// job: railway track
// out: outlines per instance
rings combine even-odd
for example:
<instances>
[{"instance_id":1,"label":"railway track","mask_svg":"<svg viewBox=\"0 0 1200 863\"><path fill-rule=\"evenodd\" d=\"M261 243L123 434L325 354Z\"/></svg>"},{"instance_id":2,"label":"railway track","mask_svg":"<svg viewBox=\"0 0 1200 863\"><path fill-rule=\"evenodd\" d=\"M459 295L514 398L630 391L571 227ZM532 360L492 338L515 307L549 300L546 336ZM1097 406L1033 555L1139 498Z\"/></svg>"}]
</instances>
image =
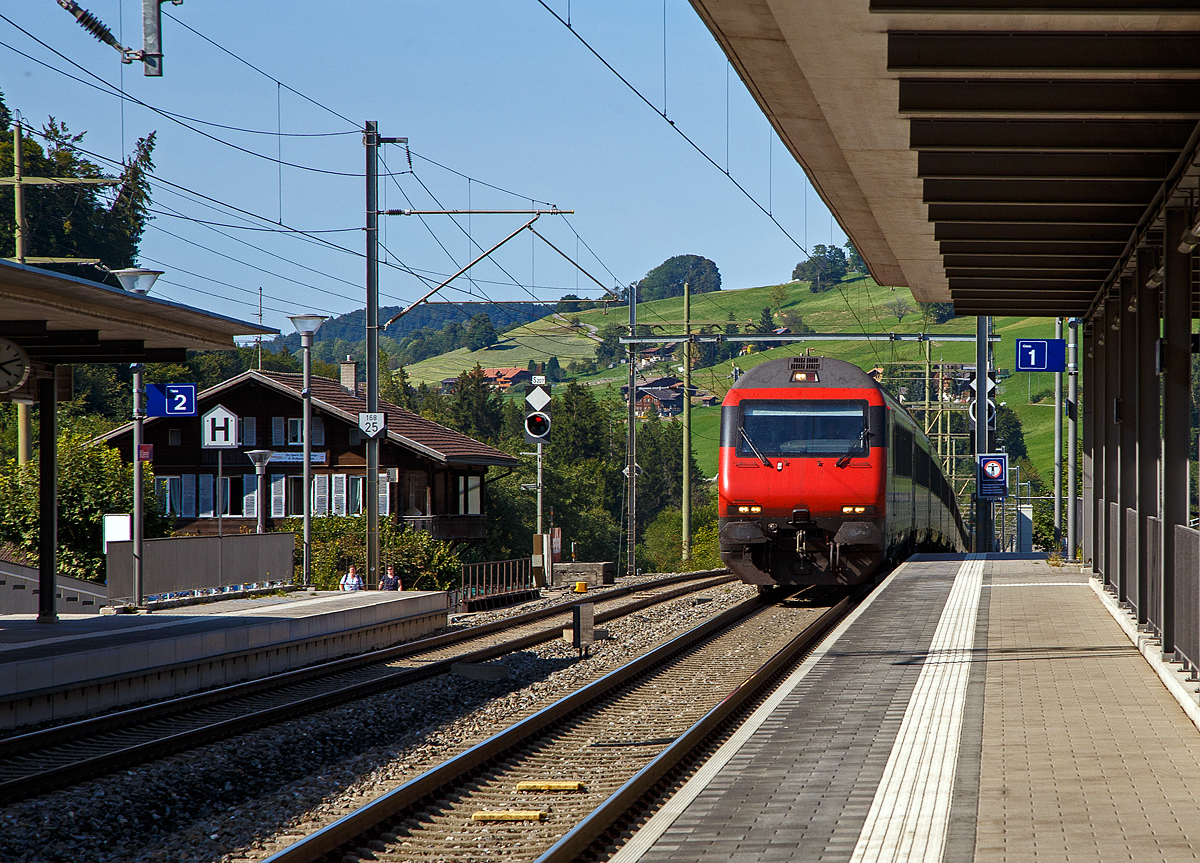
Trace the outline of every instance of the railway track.
<instances>
[{"instance_id":1,"label":"railway track","mask_svg":"<svg viewBox=\"0 0 1200 863\"><path fill-rule=\"evenodd\" d=\"M571 607L582 602L596 602L596 623L602 623L672 599L728 582L731 576L677 576L610 591L593 598L578 598L555 606L361 655L10 737L0 741L0 802L9 802L255 729L448 672L455 663L479 663L556 638L571 621Z\"/></svg>"},{"instance_id":2,"label":"railway track","mask_svg":"<svg viewBox=\"0 0 1200 863\"><path fill-rule=\"evenodd\" d=\"M670 641L315 832L273 853L265 863L312 863L361 859L393 861L475 861L505 859L566 863L585 852L729 719L760 697L851 607L856 598L809 587L788 598L754 597Z\"/></svg>"}]
</instances>

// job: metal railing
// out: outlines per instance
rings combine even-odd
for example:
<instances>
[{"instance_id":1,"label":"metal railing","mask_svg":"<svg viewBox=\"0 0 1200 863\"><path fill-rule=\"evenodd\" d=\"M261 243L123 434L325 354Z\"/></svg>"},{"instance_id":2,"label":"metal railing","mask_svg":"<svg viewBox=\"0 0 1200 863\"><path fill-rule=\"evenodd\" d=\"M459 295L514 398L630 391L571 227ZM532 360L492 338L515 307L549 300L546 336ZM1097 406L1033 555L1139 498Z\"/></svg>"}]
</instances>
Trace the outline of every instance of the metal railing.
<instances>
[{"instance_id":1,"label":"metal railing","mask_svg":"<svg viewBox=\"0 0 1200 863\"><path fill-rule=\"evenodd\" d=\"M1125 598L1136 612L1141 609L1144 598L1139 595L1138 575L1139 571L1139 552L1144 550L1139 548L1139 542L1138 511L1133 508L1126 508L1124 521L1125 539L1125 575L1124 582Z\"/></svg>"},{"instance_id":2,"label":"metal railing","mask_svg":"<svg viewBox=\"0 0 1200 863\"><path fill-rule=\"evenodd\" d=\"M1175 525L1175 607L1174 612L1175 634L1175 651L1193 670L1200 666L1200 597L1197 584L1196 574L1200 561L1200 532L1180 525Z\"/></svg>"},{"instance_id":3,"label":"metal railing","mask_svg":"<svg viewBox=\"0 0 1200 863\"><path fill-rule=\"evenodd\" d=\"M1121 524L1120 515L1120 508L1118 503L1109 501L1107 507L1108 514L1105 525L1105 530L1107 537L1107 547L1103 565L1104 583L1115 589L1118 584L1120 565L1120 557L1119 553Z\"/></svg>"},{"instance_id":4,"label":"metal railing","mask_svg":"<svg viewBox=\"0 0 1200 863\"><path fill-rule=\"evenodd\" d=\"M533 577L530 557L500 561L492 561L462 565L461 584L457 605L460 606L494 597L533 590L537 588Z\"/></svg>"},{"instance_id":5,"label":"metal railing","mask_svg":"<svg viewBox=\"0 0 1200 863\"><path fill-rule=\"evenodd\" d=\"M1147 621L1157 635L1161 635L1162 631L1162 520L1156 517L1147 517L1147 544L1148 588L1144 611Z\"/></svg>"}]
</instances>

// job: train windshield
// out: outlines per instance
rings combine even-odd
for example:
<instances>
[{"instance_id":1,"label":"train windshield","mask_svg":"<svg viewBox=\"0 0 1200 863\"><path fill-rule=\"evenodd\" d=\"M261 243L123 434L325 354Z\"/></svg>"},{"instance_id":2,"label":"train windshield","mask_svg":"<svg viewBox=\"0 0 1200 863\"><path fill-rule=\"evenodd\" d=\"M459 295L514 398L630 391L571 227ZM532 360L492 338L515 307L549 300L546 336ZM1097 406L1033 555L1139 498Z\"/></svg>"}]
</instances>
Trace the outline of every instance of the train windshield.
<instances>
[{"instance_id":1,"label":"train windshield","mask_svg":"<svg viewBox=\"0 0 1200 863\"><path fill-rule=\"evenodd\" d=\"M777 455L822 455L835 456L867 454L867 436L863 433L867 426L866 401L799 400L795 401L743 401L742 419L744 435L739 435L737 454L755 457L755 449L764 454Z\"/></svg>"}]
</instances>

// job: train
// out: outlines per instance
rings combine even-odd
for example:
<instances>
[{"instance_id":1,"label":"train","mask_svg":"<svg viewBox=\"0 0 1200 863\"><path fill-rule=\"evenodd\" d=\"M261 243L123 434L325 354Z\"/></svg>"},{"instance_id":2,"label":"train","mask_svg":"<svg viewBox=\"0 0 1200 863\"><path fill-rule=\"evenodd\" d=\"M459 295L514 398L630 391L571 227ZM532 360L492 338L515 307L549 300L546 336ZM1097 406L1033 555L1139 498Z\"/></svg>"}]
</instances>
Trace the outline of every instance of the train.
<instances>
[{"instance_id":1,"label":"train","mask_svg":"<svg viewBox=\"0 0 1200 863\"><path fill-rule=\"evenodd\" d=\"M727 568L744 582L765 590L776 585L852 585L865 582L887 565L917 551L963 551L969 540L954 494L925 433L896 398L873 377L852 363L821 356L799 356L767 361L743 373L730 389L722 405L718 483L720 556Z\"/></svg>"}]
</instances>

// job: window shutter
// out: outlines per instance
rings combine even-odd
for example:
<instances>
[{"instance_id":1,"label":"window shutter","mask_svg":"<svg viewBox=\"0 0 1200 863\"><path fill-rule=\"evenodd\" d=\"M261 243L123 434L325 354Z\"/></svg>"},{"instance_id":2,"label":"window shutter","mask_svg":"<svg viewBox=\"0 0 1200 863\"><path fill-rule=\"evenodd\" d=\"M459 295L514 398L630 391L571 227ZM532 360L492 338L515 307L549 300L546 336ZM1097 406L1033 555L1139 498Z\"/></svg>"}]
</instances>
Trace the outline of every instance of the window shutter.
<instances>
[{"instance_id":1,"label":"window shutter","mask_svg":"<svg viewBox=\"0 0 1200 863\"><path fill-rule=\"evenodd\" d=\"M281 446L285 445L286 417L272 417L272 446Z\"/></svg>"},{"instance_id":2,"label":"window shutter","mask_svg":"<svg viewBox=\"0 0 1200 863\"><path fill-rule=\"evenodd\" d=\"M199 516L203 518L210 518L214 516L214 492L213 475L203 474L198 476L199 486Z\"/></svg>"},{"instance_id":3,"label":"window shutter","mask_svg":"<svg viewBox=\"0 0 1200 863\"><path fill-rule=\"evenodd\" d=\"M390 514L390 486L387 473L379 473L378 498L378 511L381 517L386 516Z\"/></svg>"},{"instance_id":4,"label":"window shutter","mask_svg":"<svg viewBox=\"0 0 1200 863\"><path fill-rule=\"evenodd\" d=\"M274 518L280 518L286 516L286 476L277 474L270 477L271 483L271 516Z\"/></svg>"},{"instance_id":5,"label":"window shutter","mask_svg":"<svg viewBox=\"0 0 1200 863\"><path fill-rule=\"evenodd\" d=\"M257 478L256 474L243 474L243 516L249 518L257 518Z\"/></svg>"},{"instance_id":6,"label":"window shutter","mask_svg":"<svg viewBox=\"0 0 1200 863\"><path fill-rule=\"evenodd\" d=\"M325 429L322 417L313 416L312 421L312 446L325 447Z\"/></svg>"},{"instance_id":7,"label":"window shutter","mask_svg":"<svg viewBox=\"0 0 1200 863\"><path fill-rule=\"evenodd\" d=\"M329 508L329 475L325 474L318 474L313 477L314 488L313 493L313 514L319 516L324 516L328 514Z\"/></svg>"},{"instance_id":8,"label":"window shutter","mask_svg":"<svg viewBox=\"0 0 1200 863\"><path fill-rule=\"evenodd\" d=\"M181 516L187 518L192 518L196 517L196 475L186 474L181 476L182 497L181 506Z\"/></svg>"},{"instance_id":9,"label":"window shutter","mask_svg":"<svg viewBox=\"0 0 1200 863\"><path fill-rule=\"evenodd\" d=\"M257 446L256 433L256 417L251 417L242 418L243 433L242 436L242 445L248 447L253 447Z\"/></svg>"},{"instance_id":10,"label":"window shutter","mask_svg":"<svg viewBox=\"0 0 1200 863\"><path fill-rule=\"evenodd\" d=\"M332 493L332 510L334 515L346 516L346 497L347 475L343 474L333 474L332 479L333 490Z\"/></svg>"}]
</instances>

